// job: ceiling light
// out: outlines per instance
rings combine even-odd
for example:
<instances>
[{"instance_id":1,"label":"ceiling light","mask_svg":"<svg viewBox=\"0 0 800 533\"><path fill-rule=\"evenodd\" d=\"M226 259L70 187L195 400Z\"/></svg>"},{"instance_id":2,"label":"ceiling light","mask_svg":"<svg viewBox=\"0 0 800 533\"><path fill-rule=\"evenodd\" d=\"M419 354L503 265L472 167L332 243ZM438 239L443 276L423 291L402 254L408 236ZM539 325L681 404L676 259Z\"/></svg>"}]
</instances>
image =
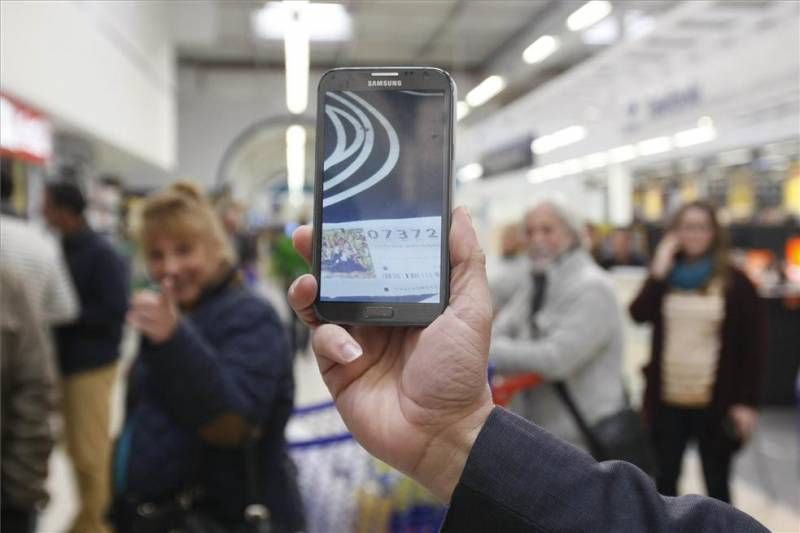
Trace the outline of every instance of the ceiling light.
<instances>
[{"instance_id":1,"label":"ceiling light","mask_svg":"<svg viewBox=\"0 0 800 533\"><path fill-rule=\"evenodd\" d=\"M564 172L560 163L557 163L533 169L527 173L527 180L531 183L539 183L559 178L563 176Z\"/></svg>"},{"instance_id":2,"label":"ceiling light","mask_svg":"<svg viewBox=\"0 0 800 533\"><path fill-rule=\"evenodd\" d=\"M559 46L559 40L555 37L548 35L543 35L530 44L523 52L522 57L525 62L529 64L533 64L541 62L555 52Z\"/></svg>"},{"instance_id":3,"label":"ceiling light","mask_svg":"<svg viewBox=\"0 0 800 533\"><path fill-rule=\"evenodd\" d=\"M610 14L613 8L610 1L605 0L593 0L588 2L571 14L567 19L566 25L570 31L580 31L593 25L601 20Z\"/></svg>"},{"instance_id":4,"label":"ceiling light","mask_svg":"<svg viewBox=\"0 0 800 533\"><path fill-rule=\"evenodd\" d=\"M595 46L601 46L613 44L619 39L620 30L618 21L614 18L608 18L581 33L581 39L584 44Z\"/></svg>"},{"instance_id":5,"label":"ceiling light","mask_svg":"<svg viewBox=\"0 0 800 533\"><path fill-rule=\"evenodd\" d=\"M679 132L674 135L674 143L676 147L681 148L712 141L716 138L716 131L713 127L700 127L686 130Z\"/></svg>"},{"instance_id":6,"label":"ceiling light","mask_svg":"<svg viewBox=\"0 0 800 533\"><path fill-rule=\"evenodd\" d=\"M467 104L472 107L477 107L485 103L503 90L506 86L505 79L497 75L491 75L474 88L468 92L465 99Z\"/></svg>"},{"instance_id":7,"label":"ceiling light","mask_svg":"<svg viewBox=\"0 0 800 533\"><path fill-rule=\"evenodd\" d=\"M286 80L286 96L288 110L294 114L300 114L306 111L308 100L309 66L309 42L308 29L300 16L290 17L286 24L284 37Z\"/></svg>"},{"instance_id":8,"label":"ceiling light","mask_svg":"<svg viewBox=\"0 0 800 533\"><path fill-rule=\"evenodd\" d=\"M283 39L292 20L299 17L307 27L310 40L327 41L346 41L352 36L352 21L350 16L342 5L331 3L313 3L296 0L293 1L268 2L260 9L251 13L251 25L256 36L266 39Z\"/></svg>"},{"instance_id":9,"label":"ceiling light","mask_svg":"<svg viewBox=\"0 0 800 533\"><path fill-rule=\"evenodd\" d=\"M588 155L583 158L583 165L585 169L589 170L594 169L601 168L607 165L608 161L608 155L604 152L598 152Z\"/></svg>"},{"instance_id":10,"label":"ceiling light","mask_svg":"<svg viewBox=\"0 0 800 533\"><path fill-rule=\"evenodd\" d=\"M458 101L456 105L456 111L457 121L459 121L465 117L469 114L471 110L470 105L463 101Z\"/></svg>"},{"instance_id":11,"label":"ceiling light","mask_svg":"<svg viewBox=\"0 0 800 533\"><path fill-rule=\"evenodd\" d=\"M673 147L671 137L663 136L642 141L637 144L637 151L640 156L646 156L669 152Z\"/></svg>"},{"instance_id":12,"label":"ceiling light","mask_svg":"<svg viewBox=\"0 0 800 533\"><path fill-rule=\"evenodd\" d=\"M551 134L540 137L534 140L531 144L531 150L535 153L539 155L547 153L559 148L581 141L586 137L587 133L586 128L578 125L574 125L557 131Z\"/></svg>"},{"instance_id":13,"label":"ceiling light","mask_svg":"<svg viewBox=\"0 0 800 533\"><path fill-rule=\"evenodd\" d=\"M619 163L629 161L635 159L637 154L636 149L633 145L624 145L619 147L609 150L608 155L611 162L615 163Z\"/></svg>"},{"instance_id":14,"label":"ceiling light","mask_svg":"<svg viewBox=\"0 0 800 533\"><path fill-rule=\"evenodd\" d=\"M561 168L564 174L564 175L568 175L577 174L583 171L584 166L581 160L577 158L573 158L562 162L561 164Z\"/></svg>"},{"instance_id":15,"label":"ceiling light","mask_svg":"<svg viewBox=\"0 0 800 533\"><path fill-rule=\"evenodd\" d=\"M289 193L289 200L292 205L298 205L302 204L305 179L306 132L304 127L299 125L290 125L286 131L286 150L287 182Z\"/></svg>"},{"instance_id":16,"label":"ceiling light","mask_svg":"<svg viewBox=\"0 0 800 533\"><path fill-rule=\"evenodd\" d=\"M713 121L711 117L709 116L704 116L699 119L698 118L697 124L698 128L713 128Z\"/></svg>"},{"instance_id":17,"label":"ceiling light","mask_svg":"<svg viewBox=\"0 0 800 533\"><path fill-rule=\"evenodd\" d=\"M479 163L471 163L464 166L458 170L457 175L458 180L462 182L467 182L475 180L480 178L483 174L483 166Z\"/></svg>"}]
</instances>

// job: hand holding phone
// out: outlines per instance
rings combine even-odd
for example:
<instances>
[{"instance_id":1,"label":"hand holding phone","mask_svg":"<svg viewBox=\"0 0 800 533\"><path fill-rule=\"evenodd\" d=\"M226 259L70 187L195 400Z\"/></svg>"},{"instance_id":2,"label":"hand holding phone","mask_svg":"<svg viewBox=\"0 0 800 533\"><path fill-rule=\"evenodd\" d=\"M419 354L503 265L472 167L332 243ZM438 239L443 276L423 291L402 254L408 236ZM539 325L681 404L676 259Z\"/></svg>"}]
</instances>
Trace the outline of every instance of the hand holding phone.
<instances>
[{"instance_id":1,"label":"hand holding phone","mask_svg":"<svg viewBox=\"0 0 800 533\"><path fill-rule=\"evenodd\" d=\"M454 85L448 73L436 68L337 68L322 76L318 91L313 270L321 287L314 308L319 318L328 322L348 324L427 325L441 314L446 304L449 284L448 249L452 165Z\"/></svg>"},{"instance_id":2,"label":"hand holding phone","mask_svg":"<svg viewBox=\"0 0 800 533\"><path fill-rule=\"evenodd\" d=\"M674 266L675 258L680 249L680 242L677 236L674 232L667 232L663 237L656 249L651 266L651 275L655 278L661 280L665 279L669 274Z\"/></svg>"},{"instance_id":3,"label":"hand holding phone","mask_svg":"<svg viewBox=\"0 0 800 533\"><path fill-rule=\"evenodd\" d=\"M449 239L452 264L448 308L426 329L373 326L342 326L321 322L313 308L319 287L314 277L307 274L297 279L289 289L289 302L297 315L313 329L312 345L322 376L348 429L370 453L421 482L443 501L448 501L464 467L468 453L493 405L487 379L487 367L492 313L484 257L466 211L462 208L454 210ZM298 252L308 260L311 254L311 229L303 225L295 233L293 239Z\"/></svg>"}]
</instances>

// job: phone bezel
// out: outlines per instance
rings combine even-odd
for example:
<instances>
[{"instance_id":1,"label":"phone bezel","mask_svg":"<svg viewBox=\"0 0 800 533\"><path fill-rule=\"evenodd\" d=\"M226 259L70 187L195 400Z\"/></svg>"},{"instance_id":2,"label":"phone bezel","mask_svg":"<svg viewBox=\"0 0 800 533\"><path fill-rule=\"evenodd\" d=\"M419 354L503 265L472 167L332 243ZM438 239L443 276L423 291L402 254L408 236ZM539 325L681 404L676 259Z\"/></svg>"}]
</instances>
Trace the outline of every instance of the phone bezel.
<instances>
[{"instance_id":1,"label":"phone bezel","mask_svg":"<svg viewBox=\"0 0 800 533\"><path fill-rule=\"evenodd\" d=\"M449 299L450 270L449 253L449 233L452 204L452 178L454 150L455 83L446 71L431 67L385 67L363 68L334 68L323 74L318 86L317 97L317 117L315 159L313 246L312 268L317 281L321 280L321 244L319 238L322 222L322 176L324 157L324 99L326 91L347 90L360 91L383 90L387 88L369 88L366 81L376 79L402 80L402 90L442 90L445 94L446 117L444 163L441 238L440 303L356 302L322 301L318 290L314 305L315 313L323 321L342 324L363 324L393 326L411 325L416 326L428 325L443 312ZM391 318L366 316L368 308L391 308ZM396 76L385 76L390 72L397 72Z\"/></svg>"}]
</instances>

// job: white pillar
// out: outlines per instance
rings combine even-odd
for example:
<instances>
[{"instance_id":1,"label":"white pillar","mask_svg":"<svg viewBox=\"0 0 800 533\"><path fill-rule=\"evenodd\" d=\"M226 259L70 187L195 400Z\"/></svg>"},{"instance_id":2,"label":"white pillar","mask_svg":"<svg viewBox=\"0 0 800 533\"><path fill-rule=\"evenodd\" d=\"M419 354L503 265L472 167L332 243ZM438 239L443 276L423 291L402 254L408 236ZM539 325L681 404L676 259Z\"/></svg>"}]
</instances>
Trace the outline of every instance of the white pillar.
<instances>
[{"instance_id":1,"label":"white pillar","mask_svg":"<svg viewBox=\"0 0 800 533\"><path fill-rule=\"evenodd\" d=\"M633 219L633 182L631 170L625 165L615 164L608 167L608 214L609 222L614 226L625 226L630 224Z\"/></svg>"}]
</instances>

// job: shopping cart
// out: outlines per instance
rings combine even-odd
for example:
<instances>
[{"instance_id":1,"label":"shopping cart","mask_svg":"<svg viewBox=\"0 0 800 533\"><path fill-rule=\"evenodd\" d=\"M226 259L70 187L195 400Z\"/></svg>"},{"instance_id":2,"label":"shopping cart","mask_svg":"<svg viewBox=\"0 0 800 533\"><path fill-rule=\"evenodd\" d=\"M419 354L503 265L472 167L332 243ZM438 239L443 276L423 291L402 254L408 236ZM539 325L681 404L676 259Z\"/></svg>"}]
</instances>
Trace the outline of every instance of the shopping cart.
<instances>
[{"instance_id":1,"label":"shopping cart","mask_svg":"<svg viewBox=\"0 0 800 533\"><path fill-rule=\"evenodd\" d=\"M373 457L359 445L348 431L332 401L295 409L287 429L290 453L298 468L298 482L305 508L308 533L433 533L439 530L445 514L445 508L426 490L409 478ZM490 376L494 401L499 405L507 405L515 393L537 386L542 381L539 376L532 374L509 377L494 377Z\"/></svg>"},{"instance_id":2,"label":"shopping cart","mask_svg":"<svg viewBox=\"0 0 800 533\"><path fill-rule=\"evenodd\" d=\"M409 478L371 456L352 438L331 401L295 410L287 428L290 453L298 468L298 482L305 509L308 533L433 533L439 530L446 509L428 492Z\"/></svg>"},{"instance_id":3,"label":"shopping cart","mask_svg":"<svg viewBox=\"0 0 800 533\"><path fill-rule=\"evenodd\" d=\"M492 368L490 368L489 376L492 392L493 400L496 405L505 406L509 405L515 395L524 390L532 389L542 383L542 378L537 374L532 373L509 376L499 376L494 374Z\"/></svg>"}]
</instances>

